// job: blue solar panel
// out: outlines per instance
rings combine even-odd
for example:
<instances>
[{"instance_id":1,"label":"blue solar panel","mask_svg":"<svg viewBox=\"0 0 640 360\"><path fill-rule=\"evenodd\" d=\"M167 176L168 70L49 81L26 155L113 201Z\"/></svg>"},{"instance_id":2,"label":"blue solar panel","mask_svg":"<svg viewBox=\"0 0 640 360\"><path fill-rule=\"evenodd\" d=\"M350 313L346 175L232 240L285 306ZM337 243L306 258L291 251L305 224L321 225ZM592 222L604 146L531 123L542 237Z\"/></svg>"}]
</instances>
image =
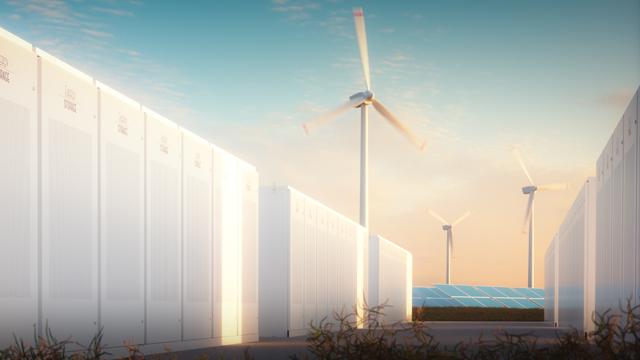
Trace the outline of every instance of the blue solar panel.
<instances>
[{"instance_id":1,"label":"blue solar panel","mask_svg":"<svg viewBox=\"0 0 640 360\"><path fill-rule=\"evenodd\" d=\"M533 291L537 296L535 297L543 299L545 294L544 289L533 288L529 290Z\"/></svg>"},{"instance_id":2,"label":"blue solar panel","mask_svg":"<svg viewBox=\"0 0 640 360\"><path fill-rule=\"evenodd\" d=\"M440 297L445 298L449 298L450 296L446 294L446 293L439 289L434 287L433 289L432 287L432 291Z\"/></svg>"},{"instance_id":3,"label":"blue solar panel","mask_svg":"<svg viewBox=\"0 0 640 360\"><path fill-rule=\"evenodd\" d=\"M512 288L501 287L497 287L495 288L503 293L505 293L508 297L515 298L521 298L528 297L524 294L522 294Z\"/></svg>"},{"instance_id":4,"label":"blue solar panel","mask_svg":"<svg viewBox=\"0 0 640 360\"><path fill-rule=\"evenodd\" d=\"M464 285L456 285L455 287L462 291L468 295L474 297L483 297L488 296L478 289L472 286Z\"/></svg>"},{"instance_id":5,"label":"blue solar panel","mask_svg":"<svg viewBox=\"0 0 640 360\"><path fill-rule=\"evenodd\" d=\"M524 308L538 308L541 307L537 304L529 300L525 299L517 299L516 301L521 304L522 304Z\"/></svg>"},{"instance_id":6,"label":"blue solar panel","mask_svg":"<svg viewBox=\"0 0 640 360\"><path fill-rule=\"evenodd\" d=\"M455 300L461 303L466 307L484 307L484 305L473 298L455 298Z\"/></svg>"},{"instance_id":7,"label":"blue solar panel","mask_svg":"<svg viewBox=\"0 0 640 360\"><path fill-rule=\"evenodd\" d=\"M542 299L543 300L537 299L529 299L529 300L538 305L539 308L543 308L544 306L544 300Z\"/></svg>"},{"instance_id":8,"label":"blue solar panel","mask_svg":"<svg viewBox=\"0 0 640 360\"><path fill-rule=\"evenodd\" d=\"M458 289L454 286L450 285L435 285L437 289L441 290L444 293L448 296L467 296L465 293Z\"/></svg>"},{"instance_id":9,"label":"blue solar panel","mask_svg":"<svg viewBox=\"0 0 640 360\"><path fill-rule=\"evenodd\" d=\"M440 307L444 306L443 304L443 300L441 299L425 299L424 302L426 307Z\"/></svg>"},{"instance_id":10,"label":"blue solar panel","mask_svg":"<svg viewBox=\"0 0 640 360\"><path fill-rule=\"evenodd\" d=\"M451 285L439 284L434 287L417 287L413 289L413 295L412 302L414 306L421 307L487 307L498 308L502 307L517 308L542 308L544 304L544 298L540 297L544 295L543 289L514 288L483 286L457 285Z\"/></svg>"},{"instance_id":11,"label":"blue solar panel","mask_svg":"<svg viewBox=\"0 0 640 360\"><path fill-rule=\"evenodd\" d=\"M475 298L475 300L476 300L484 305L484 306L492 308L503 308L504 306L505 305L501 304L495 300L490 298Z\"/></svg>"},{"instance_id":12,"label":"blue solar panel","mask_svg":"<svg viewBox=\"0 0 640 360\"><path fill-rule=\"evenodd\" d=\"M448 296L441 291L437 290L439 289L431 288L428 293L427 295L428 297L439 298L447 298Z\"/></svg>"},{"instance_id":13,"label":"blue solar panel","mask_svg":"<svg viewBox=\"0 0 640 360\"><path fill-rule=\"evenodd\" d=\"M527 288L517 288L516 291L524 295L528 298L537 298L538 296L538 295L533 289Z\"/></svg>"},{"instance_id":14,"label":"blue solar panel","mask_svg":"<svg viewBox=\"0 0 640 360\"><path fill-rule=\"evenodd\" d=\"M524 306L517 301L513 299L505 298L501 298L499 299L495 299L498 301L506 306L506 307L511 308L524 308Z\"/></svg>"},{"instance_id":15,"label":"blue solar panel","mask_svg":"<svg viewBox=\"0 0 640 360\"><path fill-rule=\"evenodd\" d=\"M501 292L497 289L493 287L485 286L480 286L476 287L478 288L487 294L492 297L508 297L507 295Z\"/></svg>"}]
</instances>

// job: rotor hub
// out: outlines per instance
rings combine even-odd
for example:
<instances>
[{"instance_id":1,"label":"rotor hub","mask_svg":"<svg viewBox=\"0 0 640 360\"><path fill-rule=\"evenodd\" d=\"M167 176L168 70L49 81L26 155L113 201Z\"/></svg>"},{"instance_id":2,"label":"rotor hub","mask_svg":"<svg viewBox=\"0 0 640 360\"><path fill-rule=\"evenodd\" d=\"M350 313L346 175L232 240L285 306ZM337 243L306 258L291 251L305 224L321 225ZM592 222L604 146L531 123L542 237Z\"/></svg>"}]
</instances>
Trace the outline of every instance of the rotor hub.
<instances>
[{"instance_id":1,"label":"rotor hub","mask_svg":"<svg viewBox=\"0 0 640 360\"><path fill-rule=\"evenodd\" d=\"M359 107L363 105L370 105L375 96L373 92L369 90L366 90L362 92L359 92L349 97L350 101L351 100L358 98L364 99L362 104L356 107Z\"/></svg>"}]
</instances>

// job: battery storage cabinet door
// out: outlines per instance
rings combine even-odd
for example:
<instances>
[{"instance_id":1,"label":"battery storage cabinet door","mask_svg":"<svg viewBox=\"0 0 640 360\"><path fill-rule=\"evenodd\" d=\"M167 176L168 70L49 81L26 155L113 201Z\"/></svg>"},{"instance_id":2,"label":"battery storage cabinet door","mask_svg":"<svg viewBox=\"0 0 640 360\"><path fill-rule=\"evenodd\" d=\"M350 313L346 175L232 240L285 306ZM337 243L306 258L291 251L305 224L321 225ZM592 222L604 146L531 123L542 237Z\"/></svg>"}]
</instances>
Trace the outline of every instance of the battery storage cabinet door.
<instances>
[{"instance_id":1,"label":"battery storage cabinet door","mask_svg":"<svg viewBox=\"0 0 640 360\"><path fill-rule=\"evenodd\" d=\"M238 336L239 308L240 264L238 260L240 245L240 215L241 207L239 203L239 184L236 159L231 155L215 146L213 150L214 203L214 337L222 339L223 344Z\"/></svg>"},{"instance_id":2,"label":"battery storage cabinet door","mask_svg":"<svg viewBox=\"0 0 640 360\"><path fill-rule=\"evenodd\" d=\"M147 145L146 180L147 193L146 206L147 216L146 237L146 284L147 288L146 301L146 316L147 320L146 335L146 343L157 343L181 340L181 179L181 139L178 126L152 112L145 110L146 116Z\"/></svg>"},{"instance_id":3,"label":"battery storage cabinet door","mask_svg":"<svg viewBox=\"0 0 640 360\"><path fill-rule=\"evenodd\" d=\"M182 134L183 138L183 236L184 246L183 263L184 273L183 296L184 340L203 339L212 337L212 324L213 308L211 299L212 295L212 190L212 155L210 145L204 140L184 130Z\"/></svg>"},{"instance_id":4,"label":"battery storage cabinet door","mask_svg":"<svg viewBox=\"0 0 640 360\"><path fill-rule=\"evenodd\" d=\"M37 61L31 45L0 29L0 235L0 325L0 348L4 348L13 342L13 334L28 343L32 341L34 328L37 324L37 214L38 155L37 134Z\"/></svg>"},{"instance_id":5,"label":"battery storage cabinet door","mask_svg":"<svg viewBox=\"0 0 640 360\"><path fill-rule=\"evenodd\" d=\"M130 344L139 344L144 342L144 165L145 137L144 115L139 104L99 83L100 161L100 190L101 224L100 228L101 288L100 324L104 333L104 343L109 346L122 346L125 341Z\"/></svg>"},{"instance_id":6,"label":"battery storage cabinet door","mask_svg":"<svg viewBox=\"0 0 640 360\"><path fill-rule=\"evenodd\" d=\"M259 250L258 233L259 229L258 216L258 174L253 166L240 162L238 168L241 185L240 193L241 197L242 215L242 242L239 256L242 263L241 272L241 288L240 305L241 309L240 320L241 320L239 333L243 337L242 341L249 340L257 340L258 332L258 264Z\"/></svg>"},{"instance_id":7,"label":"battery storage cabinet door","mask_svg":"<svg viewBox=\"0 0 640 360\"><path fill-rule=\"evenodd\" d=\"M73 340L85 344L98 332L98 178L97 174L98 166L97 90L92 79L45 53L39 51L40 58L41 91L42 191L42 322L50 327L57 339L71 336Z\"/></svg>"}]
</instances>

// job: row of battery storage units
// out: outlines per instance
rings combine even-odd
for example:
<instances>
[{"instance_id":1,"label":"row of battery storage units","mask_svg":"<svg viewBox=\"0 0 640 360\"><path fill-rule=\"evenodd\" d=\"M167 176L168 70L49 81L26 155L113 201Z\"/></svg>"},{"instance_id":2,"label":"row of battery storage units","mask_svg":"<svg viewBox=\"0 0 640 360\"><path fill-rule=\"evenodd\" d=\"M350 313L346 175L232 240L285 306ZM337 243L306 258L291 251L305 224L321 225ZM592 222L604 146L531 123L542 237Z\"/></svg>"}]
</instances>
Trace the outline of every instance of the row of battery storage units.
<instances>
[{"instance_id":1,"label":"row of battery storage units","mask_svg":"<svg viewBox=\"0 0 640 360\"><path fill-rule=\"evenodd\" d=\"M628 299L634 305L640 304L640 227L640 215L638 209L640 202L640 163L638 122L639 116L639 95L637 90L597 161L596 167L597 177L589 180L579 195L560 230L547 250L545 258L545 320L564 326L571 326L588 331L593 327L591 314L602 314L608 310L619 314L626 306Z\"/></svg>"},{"instance_id":2,"label":"row of battery storage units","mask_svg":"<svg viewBox=\"0 0 640 360\"><path fill-rule=\"evenodd\" d=\"M369 239L369 295L367 299L368 306L386 305L382 310L384 316L377 320L384 324L391 324L401 321L410 321L412 317L412 294L413 290L412 281L412 254L405 249L390 241L378 235L371 235Z\"/></svg>"},{"instance_id":3,"label":"row of battery storage units","mask_svg":"<svg viewBox=\"0 0 640 360\"><path fill-rule=\"evenodd\" d=\"M349 318L364 327L362 315L365 302L370 306L377 305L372 302L388 303L386 322L410 320L411 311L412 265L411 254L387 240L376 236L372 237L370 249L368 231L360 225L291 187L265 187L260 189L260 256L259 263L260 337L280 337L306 335L310 328L310 323L317 324L321 321L335 323L334 314L353 314L356 310L360 316Z\"/></svg>"},{"instance_id":4,"label":"row of battery storage units","mask_svg":"<svg viewBox=\"0 0 640 360\"><path fill-rule=\"evenodd\" d=\"M583 333L594 330L592 319L595 308L595 268L596 194L597 182L596 178L590 178L585 183L548 248L545 257L545 320L560 326L572 327Z\"/></svg>"},{"instance_id":5,"label":"row of battery storage units","mask_svg":"<svg viewBox=\"0 0 640 360\"><path fill-rule=\"evenodd\" d=\"M639 304L640 288L640 256L639 217L638 208L640 201L639 179L640 163L638 131L639 89L628 106L597 162L598 185L597 190L596 269L596 310L600 313L609 309L618 313L621 305L625 308L628 298L635 304Z\"/></svg>"},{"instance_id":6,"label":"row of battery storage units","mask_svg":"<svg viewBox=\"0 0 640 360\"><path fill-rule=\"evenodd\" d=\"M69 337L85 345L99 329L104 328L104 344L121 347L124 341L134 344L145 344L147 350L161 350L163 342L175 349L257 339L257 281L258 181L255 169L47 54L6 32L0 33L0 235L0 347L8 346L14 335L27 341L33 339L34 331L42 335L47 325L58 339Z\"/></svg>"}]
</instances>

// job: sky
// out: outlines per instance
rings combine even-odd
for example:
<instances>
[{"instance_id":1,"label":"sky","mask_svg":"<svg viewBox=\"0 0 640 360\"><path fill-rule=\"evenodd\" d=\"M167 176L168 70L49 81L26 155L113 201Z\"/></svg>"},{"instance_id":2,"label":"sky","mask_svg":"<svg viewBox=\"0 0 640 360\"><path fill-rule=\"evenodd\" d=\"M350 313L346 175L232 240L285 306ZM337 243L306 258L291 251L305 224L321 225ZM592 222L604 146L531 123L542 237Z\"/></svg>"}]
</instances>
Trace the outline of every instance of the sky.
<instances>
[{"instance_id":1,"label":"sky","mask_svg":"<svg viewBox=\"0 0 640 360\"><path fill-rule=\"evenodd\" d=\"M374 94L428 143L425 153L418 151L374 112L370 119L370 229L413 252L415 286L445 282L445 235L439 223L426 213L430 207L451 221L470 209L471 216L454 229L453 283L527 286L527 235L521 232L527 199L520 190L529 183L510 151L518 147L536 183L569 182L569 191L539 193L536 199L535 287L543 287L545 250L587 176L594 176L596 160L640 82L640 0L488 1L465 0L399 1L296 0L232 1L0 0L0 26L19 36L256 166L263 185L290 185L357 221L358 217L359 155L359 114L353 110L310 135L304 135L301 125L365 89L351 14L353 6L364 6L373 83Z\"/></svg>"}]
</instances>

